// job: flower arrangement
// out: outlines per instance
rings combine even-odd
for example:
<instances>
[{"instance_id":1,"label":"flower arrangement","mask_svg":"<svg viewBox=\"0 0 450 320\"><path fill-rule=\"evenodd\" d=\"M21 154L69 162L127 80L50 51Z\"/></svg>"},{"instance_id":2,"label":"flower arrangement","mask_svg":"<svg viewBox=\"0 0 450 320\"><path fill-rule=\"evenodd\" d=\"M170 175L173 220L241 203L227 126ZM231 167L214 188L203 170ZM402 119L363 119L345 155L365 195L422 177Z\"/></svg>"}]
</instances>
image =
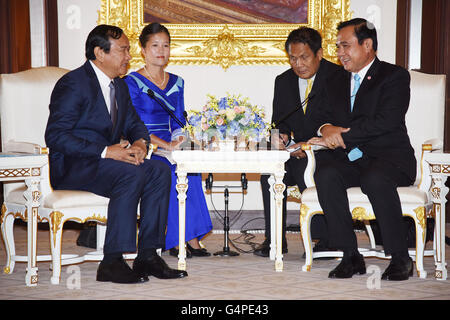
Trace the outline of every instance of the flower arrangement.
<instances>
[{"instance_id":1,"label":"flower arrangement","mask_svg":"<svg viewBox=\"0 0 450 320\"><path fill-rule=\"evenodd\" d=\"M207 95L209 99L201 111L192 110L188 111L188 124L187 129L191 135L195 140L209 142L215 139L222 140L231 139L259 142L269 134L270 124L265 121L265 115L263 109L249 103L248 98L243 98L239 95L228 95L219 99L212 95Z\"/></svg>"}]
</instances>

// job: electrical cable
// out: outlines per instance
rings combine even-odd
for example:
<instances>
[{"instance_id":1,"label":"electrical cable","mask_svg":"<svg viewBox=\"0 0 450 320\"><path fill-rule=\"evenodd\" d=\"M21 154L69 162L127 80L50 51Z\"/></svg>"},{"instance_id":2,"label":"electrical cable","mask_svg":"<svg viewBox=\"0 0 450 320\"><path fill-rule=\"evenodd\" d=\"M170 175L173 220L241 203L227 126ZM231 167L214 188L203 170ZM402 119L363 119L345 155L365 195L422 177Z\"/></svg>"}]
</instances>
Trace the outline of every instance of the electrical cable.
<instances>
[{"instance_id":1,"label":"electrical cable","mask_svg":"<svg viewBox=\"0 0 450 320\"><path fill-rule=\"evenodd\" d=\"M229 233L225 234L227 242L231 244L238 252L245 253L250 253L254 251L256 243L251 243L251 241L255 236L246 232L241 231L241 235L235 239L230 239ZM242 189L241 194L242 194L241 205L239 209L229 221L228 228L234 225L239 219L243 213L243 207L245 202L244 191L247 189L248 183L245 173L241 173L241 185ZM213 209L215 216L220 218L220 222L223 227L225 227L224 222L224 217L220 214L215 205L212 195L213 181L213 177L211 172L205 182L206 190L211 190L210 194L210 198ZM238 244L248 245L250 242L251 250L245 250L239 247L238 248ZM240 242L238 241L240 237L244 237L244 242ZM228 190L229 187L230 186L221 186ZM252 221L253 220L249 220L246 224Z\"/></svg>"}]
</instances>

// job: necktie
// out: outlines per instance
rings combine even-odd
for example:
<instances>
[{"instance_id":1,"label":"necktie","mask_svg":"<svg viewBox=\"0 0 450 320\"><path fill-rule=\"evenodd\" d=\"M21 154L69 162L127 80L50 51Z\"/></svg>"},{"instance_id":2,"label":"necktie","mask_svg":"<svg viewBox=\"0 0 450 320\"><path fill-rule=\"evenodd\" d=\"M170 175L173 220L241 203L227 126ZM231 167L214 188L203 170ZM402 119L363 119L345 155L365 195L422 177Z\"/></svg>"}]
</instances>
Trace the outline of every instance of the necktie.
<instances>
[{"instance_id":1,"label":"necktie","mask_svg":"<svg viewBox=\"0 0 450 320\"><path fill-rule=\"evenodd\" d=\"M115 127L117 118L117 106L115 96L115 89L113 81L111 81L109 85L110 91L110 115L113 126L113 128Z\"/></svg>"},{"instance_id":2,"label":"necktie","mask_svg":"<svg viewBox=\"0 0 450 320\"><path fill-rule=\"evenodd\" d=\"M307 99L312 88L313 82L313 80L311 79L307 79L307 87L305 91L305 100L306 102L303 108L304 113L306 113L307 104L308 100Z\"/></svg>"},{"instance_id":3,"label":"necktie","mask_svg":"<svg viewBox=\"0 0 450 320\"><path fill-rule=\"evenodd\" d=\"M355 98L358 90L359 90L360 84L360 76L357 74L355 74L354 77L354 86L353 91L351 97L351 111L353 111L353 107Z\"/></svg>"},{"instance_id":4,"label":"necktie","mask_svg":"<svg viewBox=\"0 0 450 320\"><path fill-rule=\"evenodd\" d=\"M355 97L360 86L360 76L357 74L355 74L354 77L354 88L351 97L351 111L353 111L353 106L355 98ZM362 157L363 154L361 150L357 147L355 147L347 155L350 161L354 161Z\"/></svg>"}]
</instances>

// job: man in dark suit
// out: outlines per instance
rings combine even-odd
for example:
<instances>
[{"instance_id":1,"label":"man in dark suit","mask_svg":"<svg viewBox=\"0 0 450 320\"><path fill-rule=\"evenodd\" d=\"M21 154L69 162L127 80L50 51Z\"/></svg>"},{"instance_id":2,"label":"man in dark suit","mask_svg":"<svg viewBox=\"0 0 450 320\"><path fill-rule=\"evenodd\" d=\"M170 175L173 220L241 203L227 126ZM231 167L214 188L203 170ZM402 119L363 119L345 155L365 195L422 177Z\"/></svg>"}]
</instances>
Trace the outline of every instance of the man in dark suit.
<instances>
[{"instance_id":1,"label":"man in dark suit","mask_svg":"<svg viewBox=\"0 0 450 320\"><path fill-rule=\"evenodd\" d=\"M364 19L356 18L338 25L337 54L345 70L328 81L326 91L330 103L328 109L324 112L323 125L319 130L323 138L314 138L311 142L326 145L332 151L322 151L332 155L333 160L319 163L315 176L315 180L320 204L328 221L330 245L343 250L344 255L340 264L328 274L330 278L348 278L357 273L364 274L366 270L363 256L357 251L357 241L352 226L352 220L346 192L349 187L359 186L369 199L380 227L385 253L392 256L390 264L383 274L381 279L390 280L407 280L412 273L412 261L408 254L405 230L397 187L410 185L414 182L416 173L416 162L405 124L405 115L409 106L410 92L410 77L408 71L400 67L381 61L376 57L377 43L377 36L375 27Z\"/></svg>"},{"instance_id":2,"label":"man in dark suit","mask_svg":"<svg viewBox=\"0 0 450 320\"><path fill-rule=\"evenodd\" d=\"M186 272L172 269L157 255L156 249L164 246L165 231L167 216L169 189L171 180L169 167L159 161L145 159L148 149L149 136L146 128L135 111L130 99L127 86L119 76L125 74L130 59L128 39L120 28L107 25L99 25L90 32L86 42L86 56L88 60L84 65L68 73L57 82L51 96L49 117L45 134L46 143L50 150L50 179L54 189L84 190L109 198L107 226L104 248L104 257L98 268L96 280L123 283L134 283L148 281L148 276L152 275L161 278L178 278L186 276ZM131 269L123 259L122 253L136 251L136 237L137 209L140 202L140 224L138 244L138 254Z\"/></svg>"},{"instance_id":3,"label":"man in dark suit","mask_svg":"<svg viewBox=\"0 0 450 320\"><path fill-rule=\"evenodd\" d=\"M326 79L333 73L337 71L340 67L323 58L322 41L320 34L314 28L302 27L291 32L285 43L285 49L288 54L291 68L276 77L275 83L272 120L280 134L279 144L284 148L290 144L292 148L298 147L316 134L317 126L313 119L319 105L325 103L324 96L321 92ZM297 185L301 192L306 188L303 176L307 163L306 156L302 150L291 152L291 156L285 165L286 173L283 182L288 186ZM270 233L270 195L268 179L269 175L262 175L260 179L263 197L265 225L265 240L254 252L257 256L269 257ZM313 223L314 233L318 235L321 239L314 249L323 250L327 248L326 229L324 216L315 216ZM286 191L283 201L283 253L287 253L286 230ZM303 101L307 102L302 109L301 105Z\"/></svg>"}]
</instances>

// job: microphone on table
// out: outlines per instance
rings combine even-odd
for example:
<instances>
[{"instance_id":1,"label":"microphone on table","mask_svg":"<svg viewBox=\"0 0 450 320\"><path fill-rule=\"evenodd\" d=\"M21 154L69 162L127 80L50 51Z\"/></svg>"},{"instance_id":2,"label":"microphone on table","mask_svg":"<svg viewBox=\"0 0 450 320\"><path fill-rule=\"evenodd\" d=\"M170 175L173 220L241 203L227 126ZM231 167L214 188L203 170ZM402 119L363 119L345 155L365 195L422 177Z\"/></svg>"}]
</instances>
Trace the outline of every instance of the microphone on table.
<instances>
[{"instance_id":1,"label":"microphone on table","mask_svg":"<svg viewBox=\"0 0 450 320\"><path fill-rule=\"evenodd\" d=\"M276 121L273 125L273 129L275 129L284 121L293 114L304 107L309 101L315 97L315 92L311 91L309 95L302 101L300 105L293 109L285 115L280 119Z\"/></svg>"},{"instance_id":2,"label":"microphone on table","mask_svg":"<svg viewBox=\"0 0 450 320\"><path fill-rule=\"evenodd\" d=\"M154 92L150 89L148 89L147 93L149 97L156 101L175 121L183 128L185 126L176 116L173 112L173 111L168 108L166 104L156 97Z\"/></svg>"},{"instance_id":3,"label":"microphone on table","mask_svg":"<svg viewBox=\"0 0 450 320\"><path fill-rule=\"evenodd\" d=\"M183 115L186 121L186 124L187 122L190 126L190 124L188 120L188 115L187 111L183 111Z\"/></svg>"},{"instance_id":4,"label":"microphone on table","mask_svg":"<svg viewBox=\"0 0 450 320\"><path fill-rule=\"evenodd\" d=\"M245 173L241 173L241 185L243 190L247 190L248 186L248 181L246 177L246 174Z\"/></svg>"},{"instance_id":5,"label":"microphone on table","mask_svg":"<svg viewBox=\"0 0 450 320\"><path fill-rule=\"evenodd\" d=\"M304 99L299 106L295 108L289 112L284 116L280 119L274 123L274 128L275 128L293 114L304 107L309 101L315 97L315 93L311 91L307 98Z\"/></svg>"},{"instance_id":6,"label":"microphone on table","mask_svg":"<svg viewBox=\"0 0 450 320\"><path fill-rule=\"evenodd\" d=\"M213 186L213 177L212 173L209 173L207 178L205 180L205 189L209 191L211 191L211 190Z\"/></svg>"}]
</instances>

